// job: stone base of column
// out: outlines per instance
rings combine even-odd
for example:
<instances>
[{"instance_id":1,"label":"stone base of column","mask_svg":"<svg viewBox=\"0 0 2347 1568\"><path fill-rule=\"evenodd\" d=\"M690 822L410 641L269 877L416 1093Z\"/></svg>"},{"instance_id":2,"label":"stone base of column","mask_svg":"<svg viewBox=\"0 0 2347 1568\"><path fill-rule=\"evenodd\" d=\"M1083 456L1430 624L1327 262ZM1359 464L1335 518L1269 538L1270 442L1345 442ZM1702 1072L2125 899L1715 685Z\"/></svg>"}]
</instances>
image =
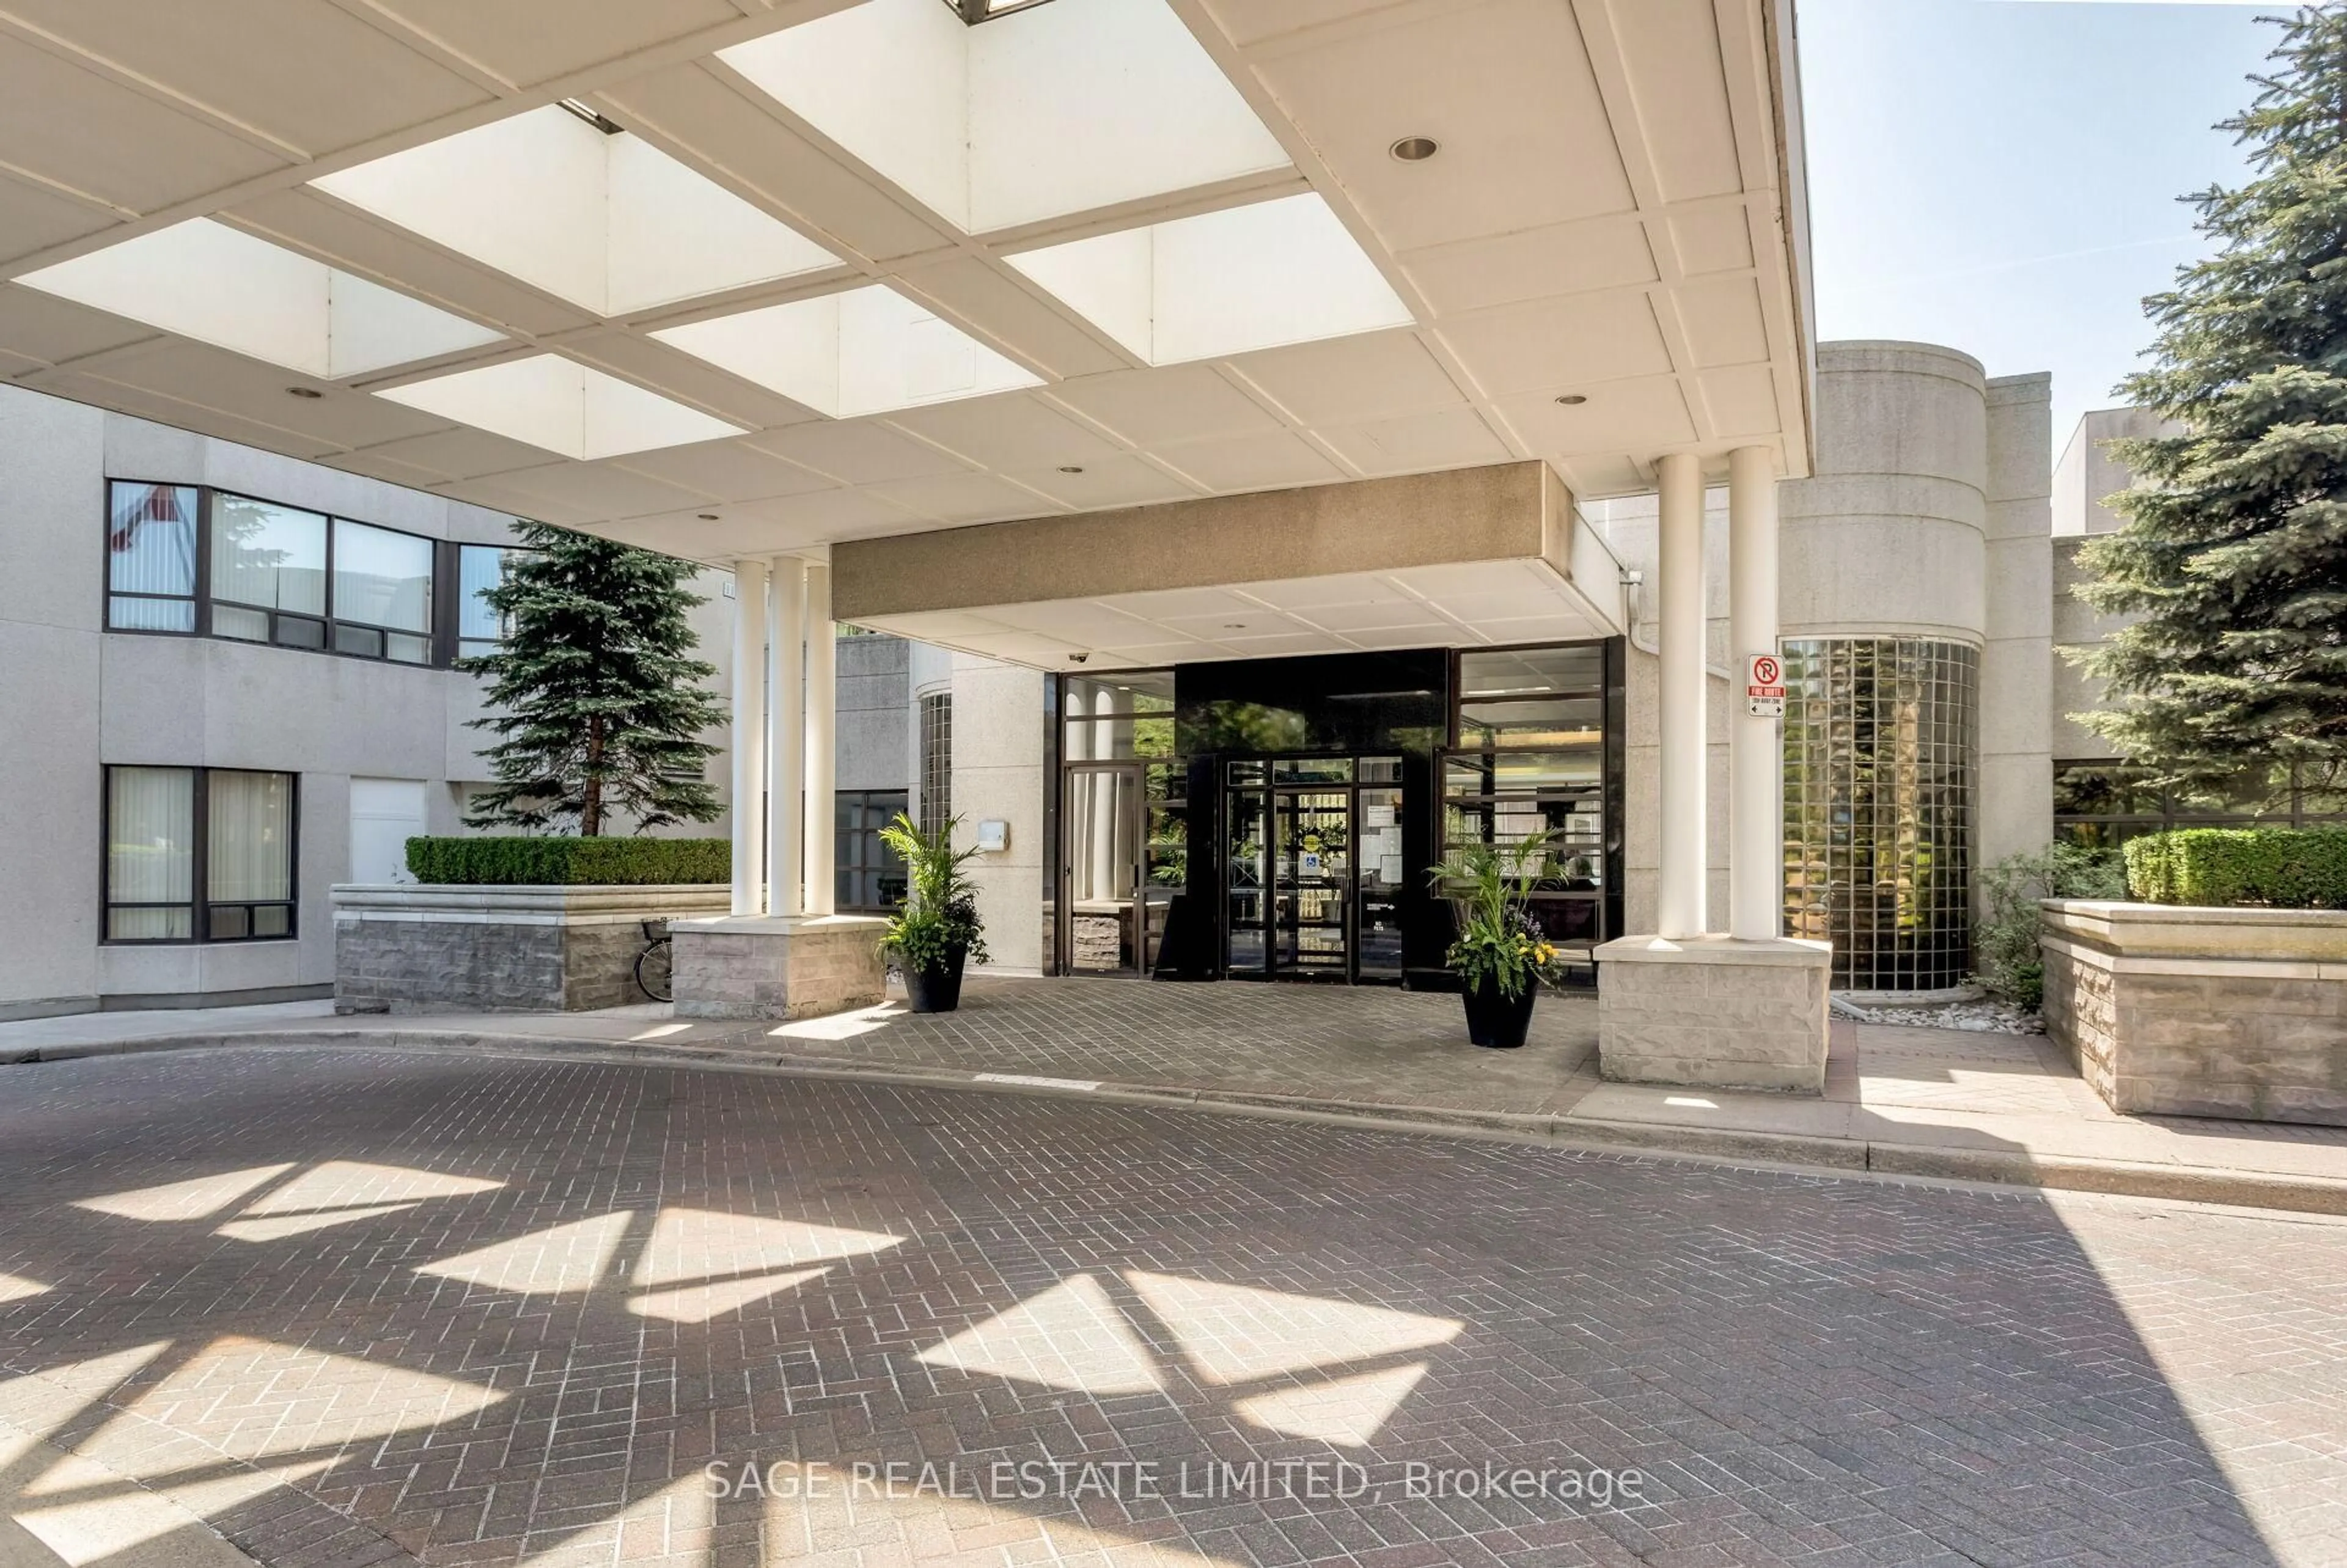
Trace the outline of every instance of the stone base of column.
<instances>
[{"instance_id":1,"label":"stone base of column","mask_svg":"<svg viewBox=\"0 0 2347 1568\"><path fill-rule=\"evenodd\" d=\"M1825 1078L1830 961L1829 944L1797 939L1743 941L1717 935L1675 940L1635 935L1603 944L1595 949L1599 987L1600 1071L1608 1080L1820 1094Z\"/></svg>"},{"instance_id":2,"label":"stone base of column","mask_svg":"<svg viewBox=\"0 0 2347 1568\"><path fill-rule=\"evenodd\" d=\"M878 1004L885 999L886 969L878 948L887 921L873 916L731 917L671 922L674 1011L681 1018L794 1020Z\"/></svg>"}]
</instances>

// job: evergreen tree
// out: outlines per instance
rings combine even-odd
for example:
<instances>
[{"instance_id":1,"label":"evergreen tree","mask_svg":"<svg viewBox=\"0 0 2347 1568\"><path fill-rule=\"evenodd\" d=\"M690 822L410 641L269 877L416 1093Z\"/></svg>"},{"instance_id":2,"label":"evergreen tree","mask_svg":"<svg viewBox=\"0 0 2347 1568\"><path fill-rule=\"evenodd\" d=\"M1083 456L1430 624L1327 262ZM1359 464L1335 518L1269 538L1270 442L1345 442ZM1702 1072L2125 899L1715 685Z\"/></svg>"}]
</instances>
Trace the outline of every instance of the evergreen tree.
<instances>
[{"instance_id":1,"label":"evergreen tree","mask_svg":"<svg viewBox=\"0 0 2347 1568\"><path fill-rule=\"evenodd\" d=\"M2289 18L2252 108L2221 126L2249 146L2251 178L2237 189L2215 188L2189 199L2217 253L2180 269L2175 289L2145 301L2157 331L2149 367L2123 382L2120 394L2181 425L2181 433L2114 445L2136 482L2112 503L2129 520L2084 551L2094 579L2081 591L2096 608L2141 618L2085 661L2117 701L2114 711L2080 718L2171 785L2299 778L2311 785L2337 778L2347 757L2347 10L2308 7Z\"/></svg>"},{"instance_id":2,"label":"evergreen tree","mask_svg":"<svg viewBox=\"0 0 2347 1568\"><path fill-rule=\"evenodd\" d=\"M543 524L524 522L518 529L528 550L508 556L502 584L482 595L508 628L500 652L461 661L457 668L489 677L491 712L470 723L503 737L486 750L500 783L478 798L468 825L600 835L615 814L631 815L639 828L713 819L722 809L702 770L716 748L697 738L705 727L723 722L725 711L700 683L715 673L713 665L692 656L697 643L685 612L704 600L682 587L692 567L676 559Z\"/></svg>"}]
</instances>

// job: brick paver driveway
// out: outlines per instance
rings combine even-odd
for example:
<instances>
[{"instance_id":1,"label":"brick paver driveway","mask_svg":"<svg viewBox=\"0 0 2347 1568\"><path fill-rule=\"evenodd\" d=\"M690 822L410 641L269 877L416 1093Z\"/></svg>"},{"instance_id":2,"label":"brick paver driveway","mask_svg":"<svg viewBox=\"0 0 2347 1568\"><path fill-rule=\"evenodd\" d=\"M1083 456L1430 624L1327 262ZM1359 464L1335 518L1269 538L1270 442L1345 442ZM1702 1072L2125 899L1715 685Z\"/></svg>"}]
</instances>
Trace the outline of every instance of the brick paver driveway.
<instances>
[{"instance_id":1,"label":"brick paver driveway","mask_svg":"<svg viewBox=\"0 0 2347 1568\"><path fill-rule=\"evenodd\" d=\"M196 1562L193 1515L263 1563L854 1563L2116 1564L2347 1562L2347 1226L2135 1203L1896 1186L1056 1101L871 1088L714 1071L278 1049L0 1068L0 1560Z\"/></svg>"}]
</instances>

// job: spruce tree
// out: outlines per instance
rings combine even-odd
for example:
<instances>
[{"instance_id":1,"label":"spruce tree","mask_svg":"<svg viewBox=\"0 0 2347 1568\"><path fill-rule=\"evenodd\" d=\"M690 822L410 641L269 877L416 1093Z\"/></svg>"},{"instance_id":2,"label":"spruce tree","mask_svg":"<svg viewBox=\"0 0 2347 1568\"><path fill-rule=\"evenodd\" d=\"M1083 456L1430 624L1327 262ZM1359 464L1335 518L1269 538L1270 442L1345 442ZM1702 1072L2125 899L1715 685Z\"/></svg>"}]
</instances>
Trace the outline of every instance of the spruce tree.
<instances>
[{"instance_id":1,"label":"spruce tree","mask_svg":"<svg viewBox=\"0 0 2347 1568\"><path fill-rule=\"evenodd\" d=\"M723 720L724 710L702 684L715 667L692 656L697 643L685 612L704 600L682 586L692 567L676 559L543 524L522 523L518 529L526 550L508 555L503 582L482 596L508 627L500 652L460 661L458 668L489 677L489 713L470 723L503 737L487 750L499 784L477 797L469 825L599 835L617 814L633 817L638 829L714 818L722 808L701 772L717 748L699 740L701 731Z\"/></svg>"},{"instance_id":2,"label":"spruce tree","mask_svg":"<svg viewBox=\"0 0 2347 1568\"><path fill-rule=\"evenodd\" d=\"M2325 785L2340 776L2347 751L2347 11L2308 6L2289 18L2252 108L2222 126L2249 147L2250 179L2188 198L2216 253L2179 270L2176 288L2144 302L2157 329L2149 367L2124 381L2120 394L2181 426L2179 433L2114 445L2136 482L2112 502L2128 521L2083 552L2095 579L2081 590L2096 608L2140 617L2085 662L2107 681L2115 709L2080 718L2169 785L2223 784L2254 798L2262 781Z\"/></svg>"}]
</instances>

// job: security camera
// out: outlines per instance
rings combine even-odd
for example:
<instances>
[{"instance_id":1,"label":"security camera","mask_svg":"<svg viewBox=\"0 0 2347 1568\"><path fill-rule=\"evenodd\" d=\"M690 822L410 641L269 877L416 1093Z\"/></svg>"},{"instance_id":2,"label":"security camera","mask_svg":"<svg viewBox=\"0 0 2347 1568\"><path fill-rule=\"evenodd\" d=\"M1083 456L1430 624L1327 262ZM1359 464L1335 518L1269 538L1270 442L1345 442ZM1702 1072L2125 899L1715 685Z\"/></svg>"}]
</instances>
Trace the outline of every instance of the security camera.
<instances>
[{"instance_id":1,"label":"security camera","mask_svg":"<svg viewBox=\"0 0 2347 1568\"><path fill-rule=\"evenodd\" d=\"M1087 662L1089 658L1089 653L1083 652L1071 652L1068 656L1069 661L1080 664Z\"/></svg>"}]
</instances>

